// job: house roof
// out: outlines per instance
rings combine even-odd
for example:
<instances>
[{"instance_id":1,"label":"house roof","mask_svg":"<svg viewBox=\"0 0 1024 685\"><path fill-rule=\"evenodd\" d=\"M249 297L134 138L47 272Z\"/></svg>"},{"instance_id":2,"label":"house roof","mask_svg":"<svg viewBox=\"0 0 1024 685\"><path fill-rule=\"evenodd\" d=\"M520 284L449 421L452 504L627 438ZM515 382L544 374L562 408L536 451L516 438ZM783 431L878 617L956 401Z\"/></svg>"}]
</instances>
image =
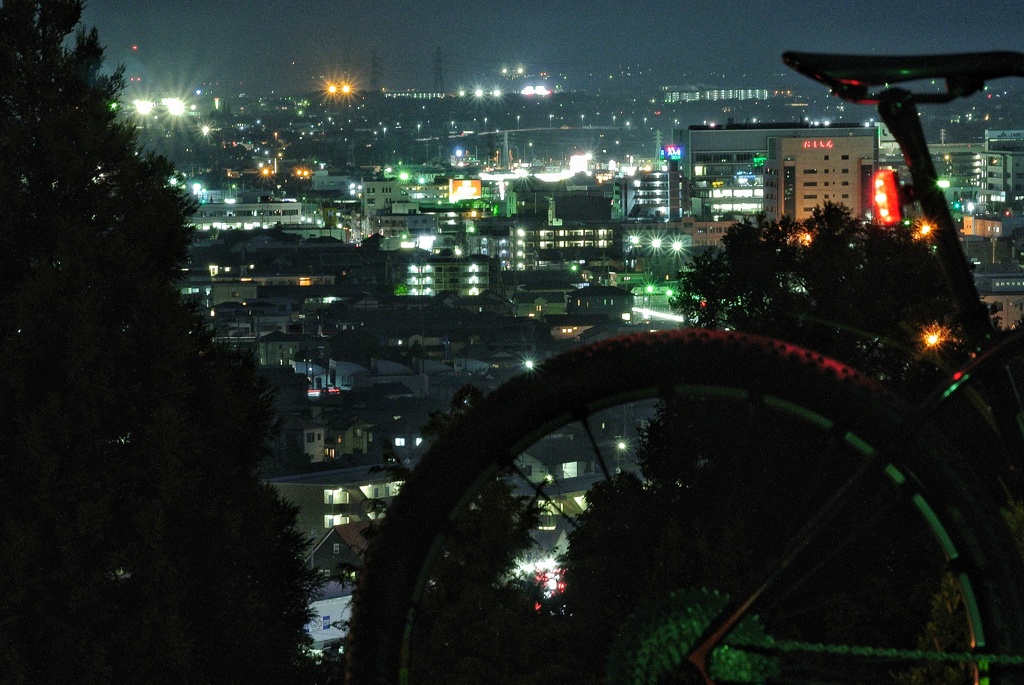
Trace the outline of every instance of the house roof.
<instances>
[{"instance_id":1,"label":"house roof","mask_svg":"<svg viewBox=\"0 0 1024 685\"><path fill-rule=\"evenodd\" d=\"M257 342L260 343L298 342L304 342L315 337L307 334L286 333L278 330L274 331L260 336Z\"/></svg>"},{"instance_id":2,"label":"house roof","mask_svg":"<svg viewBox=\"0 0 1024 685\"><path fill-rule=\"evenodd\" d=\"M353 550L360 554L365 550L367 543L364 533L369 524L366 520L336 525L333 527L332 532L342 539L343 542Z\"/></svg>"},{"instance_id":3,"label":"house roof","mask_svg":"<svg viewBox=\"0 0 1024 685\"><path fill-rule=\"evenodd\" d=\"M334 538L340 538L343 543L358 555L362 555L367 543L364 533L370 523L365 520L336 525L329 529L324 535L311 549L309 556L314 556L320 548Z\"/></svg>"},{"instance_id":4,"label":"house roof","mask_svg":"<svg viewBox=\"0 0 1024 685\"><path fill-rule=\"evenodd\" d=\"M590 285L585 287L577 289L571 293L572 296L581 298L594 297L604 297L613 295L622 296L627 296L632 297L632 292L628 290L615 286L599 285Z\"/></svg>"},{"instance_id":5,"label":"house roof","mask_svg":"<svg viewBox=\"0 0 1024 685\"><path fill-rule=\"evenodd\" d=\"M547 315L545 318L546 323L552 327L559 326L594 326L608 323L608 317L603 314L581 313L573 313L569 314L563 314Z\"/></svg>"}]
</instances>

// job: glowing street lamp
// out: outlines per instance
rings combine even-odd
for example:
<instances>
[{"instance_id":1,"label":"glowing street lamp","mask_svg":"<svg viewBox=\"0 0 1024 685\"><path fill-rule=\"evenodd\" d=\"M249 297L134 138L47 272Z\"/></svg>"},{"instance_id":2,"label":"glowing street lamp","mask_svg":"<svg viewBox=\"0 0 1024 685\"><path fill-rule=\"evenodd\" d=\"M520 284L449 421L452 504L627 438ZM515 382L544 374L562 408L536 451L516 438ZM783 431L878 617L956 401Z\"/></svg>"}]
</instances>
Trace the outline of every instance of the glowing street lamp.
<instances>
[{"instance_id":1,"label":"glowing street lamp","mask_svg":"<svg viewBox=\"0 0 1024 685\"><path fill-rule=\"evenodd\" d=\"M914 237L921 240L926 240L930 238L934 228L929 222L921 222L916 227Z\"/></svg>"},{"instance_id":2,"label":"glowing street lamp","mask_svg":"<svg viewBox=\"0 0 1024 685\"><path fill-rule=\"evenodd\" d=\"M925 327L921 334L920 339L925 349L931 350L935 350L951 339L951 330L937 323Z\"/></svg>"},{"instance_id":3,"label":"glowing street lamp","mask_svg":"<svg viewBox=\"0 0 1024 685\"><path fill-rule=\"evenodd\" d=\"M168 113L173 116L180 116L184 114L186 110L185 103L180 98L172 97L163 98L162 103L167 109Z\"/></svg>"},{"instance_id":4,"label":"glowing street lamp","mask_svg":"<svg viewBox=\"0 0 1024 685\"><path fill-rule=\"evenodd\" d=\"M349 95L352 93L352 89L351 85L342 83L330 83L326 85L325 91L328 96Z\"/></svg>"}]
</instances>

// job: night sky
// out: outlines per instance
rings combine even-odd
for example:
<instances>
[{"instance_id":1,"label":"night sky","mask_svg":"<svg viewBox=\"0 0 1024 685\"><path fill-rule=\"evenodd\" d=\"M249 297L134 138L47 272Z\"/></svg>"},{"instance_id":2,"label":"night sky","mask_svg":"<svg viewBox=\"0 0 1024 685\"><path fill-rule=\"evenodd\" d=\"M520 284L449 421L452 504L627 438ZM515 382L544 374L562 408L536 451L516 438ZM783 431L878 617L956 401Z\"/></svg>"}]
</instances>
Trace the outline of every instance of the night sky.
<instances>
[{"instance_id":1,"label":"night sky","mask_svg":"<svg viewBox=\"0 0 1024 685\"><path fill-rule=\"evenodd\" d=\"M565 0L501 2L462 2L426 0L344 2L335 0L90 0L85 13L85 24L98 27L110 64L123 63L151 89L165 92L203 86L243 92L298 92L316 90L325 79L346 77L364 87L372 81L388 89L432 88L438 80L448 89L492 83L502 66L524 66L529 73L567 74L566 87L592 87L599 83L650 85L718 84L778 87L802 78L785 73L778 56L786 49L856 53L925 53L1024 48L1020 1L988 0L983 3L947 0L757 0L569 2Z\"/></svg>"}]
</instances>

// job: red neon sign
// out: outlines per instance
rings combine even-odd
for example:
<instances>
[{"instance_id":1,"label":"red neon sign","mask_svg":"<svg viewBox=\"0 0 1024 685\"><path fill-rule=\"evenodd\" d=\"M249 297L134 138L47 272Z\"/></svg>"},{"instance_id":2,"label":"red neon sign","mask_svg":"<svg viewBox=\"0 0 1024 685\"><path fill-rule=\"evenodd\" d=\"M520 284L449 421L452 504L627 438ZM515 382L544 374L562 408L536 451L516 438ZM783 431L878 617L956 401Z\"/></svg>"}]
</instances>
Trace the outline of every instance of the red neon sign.
<instances>
[{"instance_id":1,"label":"red neon sign","mask_svg":"<svg viewBox=\"0 0 1024 685\"><path fill-rule=\"evenodd\" d=\"M826 140L807 140L803 141L803 149L831 149L835 146L833 140L830 139Z\"/></svg>"}]
</instances>

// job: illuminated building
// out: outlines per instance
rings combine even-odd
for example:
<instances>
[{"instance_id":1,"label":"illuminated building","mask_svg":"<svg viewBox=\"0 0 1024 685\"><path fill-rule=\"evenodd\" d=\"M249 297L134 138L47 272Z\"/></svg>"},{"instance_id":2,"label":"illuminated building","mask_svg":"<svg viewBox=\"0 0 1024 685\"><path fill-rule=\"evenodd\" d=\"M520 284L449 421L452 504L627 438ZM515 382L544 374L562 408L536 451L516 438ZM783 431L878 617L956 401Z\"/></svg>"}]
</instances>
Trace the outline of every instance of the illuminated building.
<instances>
[{"instance_id":1,"label":"illuminated building","mask_svg":"<svg viewBox=\"0 0 1024 685\"><path fill-rule=\"evenodd\" d=\"M496 285L499 279L499 266L496 260L480 256L462 257L434 255L421 262L409 264L406 281L410 295L434 295L444 292L452 292L464 296L476 296Z\"/></svg>"},{"instance_id":2,"label":"illuminated building","mask_svg":"<svg viewBox=\"0 0 1024 685\"><path fill-rule=\"evenodd\" d=\"M763 212L771 218L787 214L799 219L804 218L809 208L827 201L848 205L858 214L863 214L864 173L870 174L878 158L878 129L857 124L834 124L827 126L813 126L807 123L747 124L690 126L686 134L688 156L685 160L690 173L690 214L696 218L709 221L755 215Z\"/></svg>"},{"instance_id":3,"label":"illuminated building","mask_svg":"<svg viewBox=\"0 0 1024 685\"><path fill-rule=\"evenodd\" d=\"M362 201L362 216L371 216L381 213L385 213L390 211L392 204L406 199L400 183L397 179L362 179L363 188Z\"/></svg>"},{"instance_id":4,"label":"illuminated building","mask_svg":"<svg viewBox=\"0 0 1024 685\"><path fill-rule=\"evenodd\" d=\"M978 199L987 202L1016 204L1024 199L1024 130L985 130L985 153L984 196Z\"/></svg>"},{"instance_id":5,"label":"illuminated building","mask_svg":"<svg viewBox=\"0 0 1024 685\"><path fill-rule=\"evenodd\" d=\"M627 207L627 216L632 219L644 219L661 222L678 220L683 215L682 179L680 168L681 152L676 152L680 156L670 157L670 150L681 150L680 146L672 146L662 150L664 160L660 168L647 171L637 171L635 175L627 181L625 188L625 200Z\"/></svg>"},{"instance_id":6,"label":"illuminated building","mask_svg":"<svg viewBox=\"0 0 1024 685\"><path fill-rule=\"evenodd\" d=\"M771 139L764 177L764 212L769 219L778 219L784 215L799 220L808 218L813 210L827 202L847 206L855 216L870 216L872 187L870 181L877 162L877 134L875 128L857 127L833 130L833 126L811 128L812 135L785 137L780 136Z\"/></svg>"},{"instance_id":7,"label":"illuminated building","mask_svg":"<svg viewBox=\"0 0 1024 685\"><path fill-rule=\"evenodd\" d=\"M691 102L714 102L732 100L767 100L770 95L780 95L776 92L770 92L766 89L686 89L670 87L662 87L662 101L666 103Z\"/></svg>"},{"instance_id":8,"label":"illuminated building","mask_svg":"<svg viewBox=\"0 0 1024 685\"><path fill-rule=\"evenodd\" d=\"M938 143L930 146L935 166L940 178L940 184L955 213L971 214L989 212L1002 203L1016 204L1024 200L1024 130L985 130L985 143Z\"/></svg>"},{"instance_id":9,"label":"illuminated building","mask_svg":"<svg viewBox=\"0 0 1024 685\"><path fill-rule=\"evenodd\" d=\"M293 200L271 200L259 202L239 202L230 198L220 202L212 202L200 204L190 219L198 230L240 229L247 230L279 227L316 227L321 228L325 225L319 204L300 202Z\"/></svg>"}]
</instances>

